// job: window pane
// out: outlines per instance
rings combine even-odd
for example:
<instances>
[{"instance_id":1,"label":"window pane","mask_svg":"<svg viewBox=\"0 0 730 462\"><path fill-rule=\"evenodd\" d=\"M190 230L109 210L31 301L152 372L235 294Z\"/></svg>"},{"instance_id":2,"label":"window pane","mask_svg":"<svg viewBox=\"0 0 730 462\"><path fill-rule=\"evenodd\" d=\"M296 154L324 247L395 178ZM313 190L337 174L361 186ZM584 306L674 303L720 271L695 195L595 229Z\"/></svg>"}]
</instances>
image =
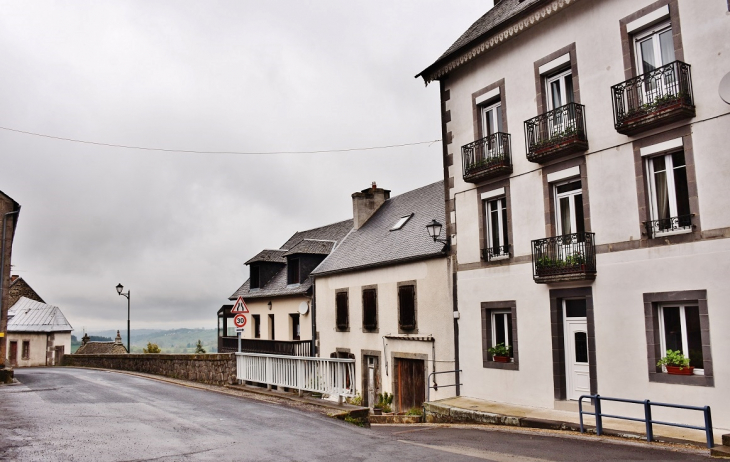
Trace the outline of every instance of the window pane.
<instances>
[{"instance_id":1,"label":"window pane","mask_svg":"<svg viewBox=\"0 0 730 462\"><path fill-rule=\"evenodd\" d=\"M494 111L489 109L486 113L486 135L490 135L495 131L493 130L494 124Z\"/></svg>"},{"instance_id":2,"label":"window pane","mask_svg":"<svg viewBox=\"0 0 730 462\"><path fill-rule=\"evenodd\" d=\"M565 197L560 199L559 203L560 207L561 229L561 234L572 234L571 224L570 205L570 197Z\"/></svg>"},{"instance_id":3,"label":"window pane","mask_svg":"<svg viewBox=\"0 0 730 462\"><path fill-rule=\"evenodd\" d=\"M573 75L569 74L564 77L565 81L565 89L566 93L565 98L565 104L571 103L574 102L573 93L573 87L572 76Z\"/></svg>"},{"instance_id":4,"label":"window pane","mask_svg":"<svg viewBox=\"0 0 730 462\"><path fill-rule=\"evenodd\" d=\"M550 84L553 109L562 106L561 100L562 101L560 89L560 80L555 80Z\"/></svg>"},{"instance_id":5,"label":"window pane","mask_svg":"<svg viewBox=\"0 0 730 462\"><path fill-rule=\"evenodd\" d=\"M237 335L235 325L233 320L234 318L233 317L229 317L226 321L226 336L229 337L236 337Z\"/></svg>"},{"instance_id":6,"label":"window pane","mask_svg":"<svg viewBox=\"0 0 730 462\"><path fill-rule=\"evenodd\" d=\"M670 29L659 34L659 37L662 61L662 65L666 65L674 61L675 61L674 47L671 28Z\"/></svg>"},{"instance_id":7,"label":"window pane","mask_svg":"<svg viewBox=\"0 0 730 462\"><path fill-rule=\"evenodd\" d=\"M401 329L408 330L415 329L415 290L414 286L401 286L398 291L399 301L399 321Z\"/></svg>"},{"instance_id":8,"label":"window pane","mask_svg":"<svg viewBox=\"0 0 730 462\"><path fill-rule=\"evenodd\" d=\"M498 133L503 131L502 116L502 112L501 105L496 107L496 115L497 129Z\"/></svg>"},{"instance_id":9,"label":"window pane","mask_svg":"<svg viewBox=\"0 0 730 462\"><path fill-rule=\"evenodd\" d=\"M582 186L582 184L580 180L575 180L577 181L572 181L568 183L560 185L556 187L556 191L559 195L560 194L571 191L580 190Z\"/></svg>"},{"instance_id":10,"label":"window pane","mask_svg":"<svg viewBox=\"0 0 730 462\"><path fill-rule=\"evenodd\" d=\"M575 300L565 300L566 312L566 317L587 317L587 307L585 299L577 299Z\"/></svg>"},{"instance_id":11,"label":"window pane","mask_svg":"<svg viewBox=\"0 0 730 462\"><path fill-rule=\"evenodd\" d=\"M575 361L578 363L588 363L588 355L587 334L584 332L575 332L574 336L575 342Z\"/></svg>"},{"instance_id":12,"label":"window pane","mask_svg":"<svg viewBox=\"0 0 730 462\"><path fill-rule=\"evenodd\" d=\"M507 321L507 332L508 346L512 346L513 344L512 333L512 318L511 314L505 314ZM513 357L514 355L513 349L511 347L510 352L510 357Z\"/></svg>"},{"instance_id":13,"label":"window pane","mask_svg":"<svg viewBox=\"0 0 730 462\"><path fill-rule=\"evenodd\" d=\"M502 229L503 235L503 241L502 245L509 245L508 230L507 212L506 205L506 198L501 199L502 207L502 221L503 231Z\"/></svg>"},{"instance_id":14,"label":"window pane","mask_svg":"<svg viewBox=\"0 0 730 462\"><path fill-rule=\"evenodd\" d=\"M666 178L666 171L657 172L655 169L654 181L655 183L655 190L657 207L655 220L661 220L669 218L669 203L668 188Z\"/></svg>"},{"instance_id":15,"label":"window pane","mask_svg":"<svg viewBox=\"0 0 730 462\"><path fill-rule=\"evenodd\" d=\"M576 218L576 232L581 234L585 232L584 221L583 207L582 194L577 194L579 195L574 196L574 211Z\"/></svg>"},{"instance_id":16,"label":"window pane","mask_svg":"<svg viewBox=\"0 0 730 462\"><path fill-rule=\"evenodd\" d=\"M653 43L652 37L640 43L640 52L643 70L644 73L650 72L656 68L656 62L654 54Z\"/></svg>"},{"instance_id":17,"label":"window pane","mask_svg":"<svg viewBox=\"0 0 730 462\"><path fill-rule=\"evenodd\" d=\"M700 319L699 310L697 306L685 306L685 313L687 332L687 342L689 351L690 365L699 369L703 369L703 358Z\"/></svg>"},{"instance_id":18,"label":"window pane","mask_svg":"<svg viewBox=\"0 0 730 462\"><path fill-rule=\"evenodd\" d=\"M490 215L491 221L490 225L491 235L490 247L495 248L501 245L499 238L499 226L498 219L499 221L498 201L492 201L490 204Z\"/></svg>"},{"instance_id":19,"label":"window pane","mask_svg":"<svg viewBox=\"0 0 730 462\"><path fill-rule=\"evenodd\" d=\"M494 346L499 344L503 344L507 345L506 341L504 325L504 321L505 313L498 313L494 315L493 321L495 326L495 333Z\"/></svg>"},{"instance_id":20,"label":"window pane","mask_svg":"<svg viewBox=\"0 0 730 462\"><path fill-rule=\"evenodd\" d=\"M678 350L683 352L682 345L680 314L679 307L663 307L664 329L666 350ZM665 356L665 351L663 351L661 356Z\"/></svg>"}]
</instances>

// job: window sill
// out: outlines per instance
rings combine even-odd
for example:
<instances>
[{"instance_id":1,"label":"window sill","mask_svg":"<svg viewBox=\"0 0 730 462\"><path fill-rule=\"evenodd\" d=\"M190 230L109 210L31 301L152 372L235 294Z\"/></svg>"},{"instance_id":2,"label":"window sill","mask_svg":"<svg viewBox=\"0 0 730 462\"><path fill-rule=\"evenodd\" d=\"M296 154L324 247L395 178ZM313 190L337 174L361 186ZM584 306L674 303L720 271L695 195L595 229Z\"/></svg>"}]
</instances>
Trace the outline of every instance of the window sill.
<instances>
[{"instance_id":1,"label":"window sill","mask_svg":"<svg viewBox=\"0 0 730 462\"><path fill-rule=\"evenodd\" d=\"M714 377L705 375L675 375L662 372L649 372L649 382L684 385L697 386L714 387Z\"/></svg>"},{"instance_id":2,"label":"window sill","mask_svg":"<svg viewBox=\"0 0 730 462\"><path fill-rule=\"evenodd\" d=\"M483 367L490 369L497 369L506 370L519 371L519 364L513 361L506 363L496 362L492 360L483 361Z\"/></svg>"},{"instance_id":3,"label":"window sill","mask_svg":"<svg viewBox=\"0 0 730 462\"><path fill-rule=\"evenodd\" d=\"M671 231L659 232L654 233L652 238L656 239L664 237L671 236L686 234L692 233L693 229L691 228L687 228L689 229L684 229Z\"/></svg>"}]
</instances>

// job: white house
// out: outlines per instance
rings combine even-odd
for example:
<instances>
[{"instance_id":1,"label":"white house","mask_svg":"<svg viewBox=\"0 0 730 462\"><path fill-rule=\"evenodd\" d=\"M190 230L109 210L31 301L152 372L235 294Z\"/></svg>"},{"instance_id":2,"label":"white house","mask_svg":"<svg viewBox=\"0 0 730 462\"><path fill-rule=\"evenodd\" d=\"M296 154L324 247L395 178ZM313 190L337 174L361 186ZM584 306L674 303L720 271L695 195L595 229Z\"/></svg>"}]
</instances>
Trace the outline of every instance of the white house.
<instances>
[{"instance_id":1,"label":"white house","mask_svg":"<svg viewBox=\"0 0 730 462\"><path fill-rule=\"evenodd\" d=\"M452 237L460 318L458 339L464 396L551 409L577 409L577 397L589 394L693 405L711 405L714 425L730 429L730 362L723 356L730 351L728 300L730 296L730 196L727 182L730 177L730 107L718 95L719 82L730 70L730 4L725 0L496 0L496 6L476 21L441 57L419 74L425 81L440 84L447 227ZM680 350L690 361L693 375L672 375L656 363L670 350ZM510 362L498 364L487 350L501 342L512 348ZM688 422L688 414L667 408L653 417ZM642 407L613 405L615 413L643 416Z\"/></svg>"},{"instance_id":2,"label":"white house","mask_svg":"<svg viewBox=\"0 0 730 462\"><path fill-rule=\"evenodd\" d=\"M390 198L390 191L374 186L352 195L354 220L353 228L340 244L311 274L314 278L316 327L319 340L318 353L324 357L355 358L356 387L362 394L364 405L373 407L379 393L394 393L394 411L406 411L414 407L420 407L426 398L429 386L443 385L429 393L432 399L453 396L456 388L443 386L455 382L454 373L438 374L428 379L431 373L455 370L453 332L454 324L451 277L452 273L444 243L433 241L427 232L426 225L433 220L444 221L444 182L439 182Z\"/></svg>"},{"instance_id":3,"label":"white house","mask_svg":"<svg viewBox=\"0 0 730 462\"><path fill-rule=\"evenodd\" d=\"M22 296L8 311L8 323L7 332L8 350L7 363L13 367L44 366L60 365L63 355L71 350L71 333L73 329L61 311L59 307L39 302Z\"/></svg>"}]
</instances>

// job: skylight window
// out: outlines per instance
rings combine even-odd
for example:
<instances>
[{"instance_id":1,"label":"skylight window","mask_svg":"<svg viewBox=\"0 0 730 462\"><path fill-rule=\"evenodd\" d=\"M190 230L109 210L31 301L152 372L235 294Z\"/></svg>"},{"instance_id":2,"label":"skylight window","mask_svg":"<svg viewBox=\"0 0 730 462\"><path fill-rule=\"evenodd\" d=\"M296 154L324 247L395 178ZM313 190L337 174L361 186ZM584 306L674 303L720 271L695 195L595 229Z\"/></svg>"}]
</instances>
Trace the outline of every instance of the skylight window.
<instances>
[{"instance_id":1,"label":"skylight window","mask_svg":"<svg viewBox=\"0 0 730 462\"><path fill-rule=\"evenodd\" d=\"M393 231L401 229L406 223L413 215L414 214L409 214L409 215L401 217L390 230Z\"/></svg>"}]
</instances>

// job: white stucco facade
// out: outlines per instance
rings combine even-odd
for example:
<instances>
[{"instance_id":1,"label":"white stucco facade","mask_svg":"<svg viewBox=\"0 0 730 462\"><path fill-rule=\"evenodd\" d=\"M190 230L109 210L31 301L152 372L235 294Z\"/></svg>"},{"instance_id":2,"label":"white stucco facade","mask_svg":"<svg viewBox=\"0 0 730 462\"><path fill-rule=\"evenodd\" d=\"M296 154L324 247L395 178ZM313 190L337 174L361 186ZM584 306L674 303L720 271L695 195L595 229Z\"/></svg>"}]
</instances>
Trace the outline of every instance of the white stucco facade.
<instances>
[{"instance_id":1,"label":"white stucco facade","mask_svg":"<svg viewBox=\"0 0 730 462\"><path fill-rule=\"evenodd\" d=\"M310 297L298 296L300 297L273 297L269 299L249 299L246 303L251 313L246 315L248 320L241 338L251 339L255 338L255 325L254 316L258 316L260 322L259 331L260 335L258 338L266 340L273 340L290 341L294 340L294 316L299 318L299 340L311 340L311 319L309 311L302 315L299 311L300 305L304 303L310 306Z\"/></svg>"},{"instance_id":2,"label":"white stucco facade","mask_svg":"<svg viewBox=\"0 0 730 462\"><path fill-rule=\"evenodd\" d=\"M380 392L397 393L393 388L394 364L399 357L422 360L425 367L424 378L433 372L454 370L454 347L451 278L451 269L447 258L439 257L426 260L320 277L315 280L317 323L319 338L319 354L323 357L352 355L355 359L356 388L362 395L368 366L363 364L364 356L376 356L379 361ZM399 332L398 309L398 283L413 283L416 288L417 330L407 333ZM377 289L377 329L370 331L363 330L362 291L364 287ZM349 329L344 332L336 328L336 291L347 290L349 297ZM430 392L431 400L453 396L455 388L449 387ZM454 383L454 374L436 375L436 382L445 385Z\"/></svg>"},{"instance_id":3,"label":"white stucco facade","mask_svg":"<svg viewBox=\"0 0 730 462\"><path fill-rule=\"evenodd\" d=\"M714 425L730 429L730 407L726 405L730 384L730 364L723 356L730 348L730 315L725 308L730 292L730 195L727 188L730 175L730 107L718 96L718 83L730 69L730 15L726 0L708 0L700 7L693 1L580 0L555 2L554 16L541 20L449 71L441 83L446 131L453 139L445 144L448 178L454 182L448 193L456 246L459 341L463 396L545 408L570 409L572 400L559 396L563 371L556 369L555 319L551 317L551 297L559 301L569 289L584 288L592 303L590 335L593 391L606 396L712 407ZM627 136L615 130L610 86L626 81L621 19L644 14L667 4L673 15L662 20L681 19L682 60L690 65L696 116ZM554 186L545 179L550 172L579 165L586 213L586 230L596 234L596 279L538 284L533 281L532 241L550 236L546 192ZM529 162L526 156L524 121L537 116L536 63L563 48L574 45L574 77L587 122L588 151L543 163ZM672 138L680 138L685 154L694 156L689 175L694 175L696 195L692 195L694 227L690 237L652 238L646 235L641 208L648 178L637 176L645 160L637 156L641 147L651 146ZM648 328L647 313L660 302L651 301L680 292L696 295L695 306L706 293L706 313L701 314L703 350L708 381L672 382L651 373L649 350L659 334ZM504 79L505 132L511 133L513 173L474 184L463 180L461 147L475 140L474 93ZM513 369L485 367L483 320L489 303L514 301L519 356ZM479 194L493 182L501 184L508 181L511 245L509 261L490 262L483 260L484 227ZM661 409L653 416L702 425L701 415ZM613 405L612 410L641 416L642 408ZM679 32L676 22L671 24L676 36Z\"/></svg>"},{"instance_id":4,"label":"white stucco facade","mask_svg":"<svg viewBox=\"0 0 730 462\"><path fill-rule=\"evenodd\" d=\"M42 332L38 333L34 332L9 332L7 337L8 345L8 363L16 367L48 366L59 365L57 356L57 347L63 347L63 353L67 354L71 353L71 332L62 332L50 333ZM11 357L12 351L10 346L14 342L16 342L17 354L15 362ZM24 343L28 341L28 355L24 357Z\"/></svg>"}]
</instances>

